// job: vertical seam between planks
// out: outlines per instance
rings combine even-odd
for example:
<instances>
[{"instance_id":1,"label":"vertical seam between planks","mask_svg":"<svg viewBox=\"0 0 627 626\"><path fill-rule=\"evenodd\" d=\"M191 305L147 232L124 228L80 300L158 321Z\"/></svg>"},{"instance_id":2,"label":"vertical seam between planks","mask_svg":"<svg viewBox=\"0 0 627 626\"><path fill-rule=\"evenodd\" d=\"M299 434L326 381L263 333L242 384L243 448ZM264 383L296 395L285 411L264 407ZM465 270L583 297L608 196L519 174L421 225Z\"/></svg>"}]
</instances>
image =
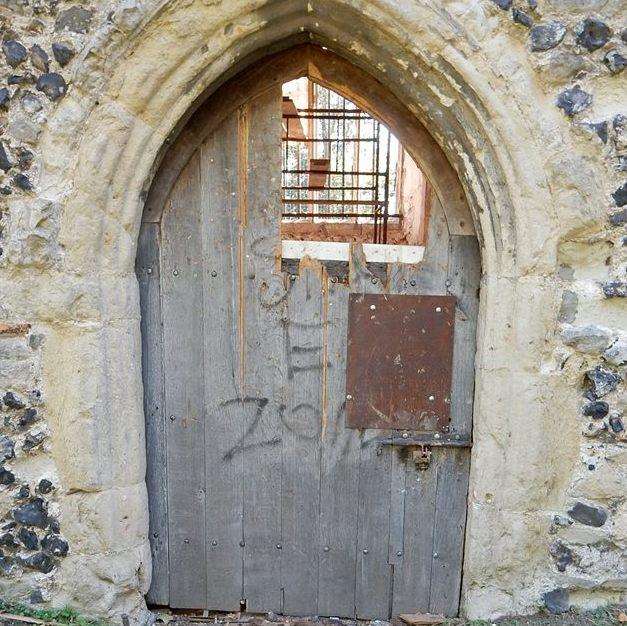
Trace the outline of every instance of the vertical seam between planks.
<instances>
[{"instance_id":1,"label":"vertical seam between planks","mask_svg":"<svg viewBox=\"0 0 627 626\"><path fill-rule=\"evenodd\" d=\"M431 599L432 585L433 580L435 543L437 520L437 504L440 473L442 459L440 458L436 468L436 474L433 511L433 523L431 543L430 573L429 580L429 587L428 602L429 610L431 610L432 603Z\"/></svg>"},{"instance_id":2,"label":"vertical seam between planks","mask_svg":"<svg viewBox=\"0 0 627 626\"><path fill-rule=\"evenodd\" d=\"M238 196L237 200L238 234L239 253L238 258L238 287L239 303L238 330L240 359L239 364L240 394L243 401L245 388L245 319L244 274L245 251L244 244L244 234L247 223L248 201L248 150L249 128L249 114L248 105L244 105L238 110L237 137L238 144L237 148L238 156Z\"/></svg>"},{"instance_id":3,"label":"vertical seam between planks","mask_svg":"<svg viewBox=\"0 0 627 626\"><path fill-rule=\"evenodd\" d=\"M203 525L205 537L205 549L204 560L206 569L205 584L205 607L209 604L208 575L208 566L209 550L207 544L207 474L206 434L207 422L207 407L205 394L207 390L205 351L206 321L207 317L205 307L207 290L205 264L206 240L205 219L205 189L203 183L203 159L205 152L203 142L198 151L198 179L200 190L199 197L200 205L198 209L200 216L200 257L202 277L201 284L202 304L201 308L203 339L201 347L202 359L203 409L203 446L204 476L205 480L203 493L204 499L204 521Z\"/></svg>"},{"instance_id":4,"label":"vertical seam between planks","mask_svg":"<svg viewBox=\"0 0 627 626\"><path fill-rule=\"evenodd\" d=\"M237 118L237 141L236 150L237 172L237 205L236 209L237 231L237 315L238 357L238 387L241 406L242 423L241 438L242 455L241 506L242 525L241 530L241 557L242 569L240 603L246 600L246 585L245 574L246 570L245 487L244 475L245 467L245 449L246 427L244 413L245 381L245 308L244 277L245 243L244 232L247 219L248 177L248 110L246 104L238 109Z\"/></svg>"},{"instance_id":5,"label":"vertical seam between planks","mask_svg":"<svg viewBox=\"0 0 627 626\"><path fill-rule=\"evenodd\" d=\"M319 471L318 494L318 511L317 518L318 522L317 553L317 582L316 601L317 613L319 613L320 605L320 558L322 543L322 523L321 519L322 507L323 460L323 445L327 424L328 417L327 410L327 392L328 334L328 276L325 267L321 264L320 269L321 285L322 299L321 297L322 311L322 347L321 404L322 420L319 439L318 437L318 463Z\"/></svg>"}]
</instances>

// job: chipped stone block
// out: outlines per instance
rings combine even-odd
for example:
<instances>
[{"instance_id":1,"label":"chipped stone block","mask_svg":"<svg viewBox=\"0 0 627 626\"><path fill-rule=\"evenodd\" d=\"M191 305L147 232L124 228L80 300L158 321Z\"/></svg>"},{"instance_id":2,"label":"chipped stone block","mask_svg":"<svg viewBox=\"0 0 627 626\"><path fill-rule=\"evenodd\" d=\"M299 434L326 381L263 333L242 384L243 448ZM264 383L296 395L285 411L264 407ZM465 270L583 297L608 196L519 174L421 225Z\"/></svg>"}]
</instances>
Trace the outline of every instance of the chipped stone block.
<instances>
[{"instance_id":1,"label":"chipped stone block","mask_svg":"<svg viewBox=\"0 0 627 626\"><path fill-rule=\"evenodd\" d=\"M598 399L608 394L616 389L621 380L621 376L617 373L600 366L586 372L586 378L590 385L590 391L594 398Z\"/></svg>"},{"instance_id":2,"label":"chipped stone block","mask_svg":"<svg viewBox=\"0 0 627 626\"><path fill-rule=\"evenodd\" d=\"M562 41L566 32L566 28L564 24L556 20L551 20L536 25L531 28L530 34L531 50L535 52L540 51L545 51L555 47Z\"/></svg>"},{"instance_id":3,"label":"chipped stone block","mask_svg":"<svg viewBox=\"0 0 627 626\"><path fill-rule=\"evenodd\" d=\"M567 612L570 608L570 597L567 589L556 589L545 593L543 596L544 603L548 611L553 614L559 614Z\"/></svg>"},{"instance_id":4,"label":"chipped stone block","mask_svg":"<svg viewBox=\"0 0 627 626\"><path fill-rule=\"evenodd\" d=\"M579 85L576 85L571 88L562 91L558 96L556 103L558 108L562 109L567 116L572 117L576 114L588 108L592 103L593 99L592 95L582 90Z\"/></svg>"}]
</instances>

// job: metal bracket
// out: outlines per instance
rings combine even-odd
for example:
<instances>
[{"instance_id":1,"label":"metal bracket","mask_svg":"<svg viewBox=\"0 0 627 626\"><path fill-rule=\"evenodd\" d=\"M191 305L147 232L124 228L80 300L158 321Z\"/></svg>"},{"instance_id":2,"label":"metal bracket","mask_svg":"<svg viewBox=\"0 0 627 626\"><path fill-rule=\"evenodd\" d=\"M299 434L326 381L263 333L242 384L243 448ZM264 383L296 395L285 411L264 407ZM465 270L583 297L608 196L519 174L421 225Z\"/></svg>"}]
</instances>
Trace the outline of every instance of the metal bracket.
<instances>
[{"instance_id":1,"label":"metal bracket","mask_svg":"<svg viewBox=\"0 0 627 626\"><path fill-rule=\"evenodd\" d=\"M415 464L417 470L423 471L427 469L430 465L432 452L430 446L421 444L412 450L412 459Z\"/></svg>"}]
</instances>

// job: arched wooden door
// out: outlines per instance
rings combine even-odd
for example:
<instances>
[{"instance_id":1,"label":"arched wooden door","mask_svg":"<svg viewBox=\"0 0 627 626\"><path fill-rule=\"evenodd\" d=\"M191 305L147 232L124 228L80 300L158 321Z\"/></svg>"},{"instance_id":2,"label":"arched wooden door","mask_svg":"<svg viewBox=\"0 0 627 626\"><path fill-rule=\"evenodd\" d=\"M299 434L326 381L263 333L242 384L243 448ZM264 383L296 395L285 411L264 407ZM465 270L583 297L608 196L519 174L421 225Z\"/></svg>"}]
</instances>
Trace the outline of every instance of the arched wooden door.
<instances>
[{"instance_id":1,"label":"arched wooden door","mask_svg":"<svg viewBox=\"0 0 627 626\"><path fill-rule=\"evenodd\" d=\"M441 202L433 201L425 257L418 266L392 265L372 271L357 246L353 247L348 284L337 280L332 271L317 262L302 260L297 275L281 271L280 252L281 94L279 84L260 90L219 116L175 176L159 173L155 184L168 187L162 207L147 209L141 229L137 265L140 286L153 579L148 601L177 608L262 612L385 619L400 612L458 613L469 464L479 272L478 240L471 234L451 234ZM455 297L433 301L433 311L449 308L455 320L450 421L413 430L347 428L347 338L350 307L376 307L363 294L385 307L391 294ZM441 351L427 323L422 351ZM177 160L173 151L163 167Z\"/></svg>"}]
</instances>

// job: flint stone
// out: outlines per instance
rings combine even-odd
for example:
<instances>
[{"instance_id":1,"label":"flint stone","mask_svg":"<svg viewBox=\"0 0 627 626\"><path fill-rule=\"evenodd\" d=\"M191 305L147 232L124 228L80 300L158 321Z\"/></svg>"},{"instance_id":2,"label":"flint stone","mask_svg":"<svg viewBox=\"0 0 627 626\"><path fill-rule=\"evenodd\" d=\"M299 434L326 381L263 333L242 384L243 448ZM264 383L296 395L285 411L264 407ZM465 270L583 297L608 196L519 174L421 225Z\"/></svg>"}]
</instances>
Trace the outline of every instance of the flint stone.
<instances>
[{"instance_id":1,"label":"flint stone","mask_svg":"<svg viewBox=\"0 0 627 626\"><path fill-rule=\"evenodd\" d=\"M618 50L611 50L606 54L604 58L604 62L612 74L618 74L624 70L627 65L627 58L621 54Z\"/></svg>"},{"instance_id":2,"label":"flint stone","mask_svg":"<svg viewBox=\"0 0 627 626\"><path fill-rule=\"evenodd\" d=\"M6 460L14 458L15 455L14 450L15 445L13 440L4 435L0 435L0 463Z\"/></svg>"},{"instance_id":3,"label":"flint stone","mask_svg":"<svg viewBox=\"0 0 627 626\"><path fill-rule=\"evenodd\" d=\"M594 401L596 402L591 402L584 406L582 413L586 416L591 417L594 419L602 419L608 414L609 410L609 403L602 401Z\"/></svg>"},{"instance_id":4,"label":"flint stone","mask_svg":"<svg viewBox=\"0 0 627 626\"><path fill-rule=\"evenodd\" d=\"M8 172L14 165L10 159L4 145L2 141L0 141L0 167L4 172Z\"/></svg>"},{"instance_id":5,"label":"flint stone","mask_svg":"<svg viewBox=\"0 0 627 626\"><path fill-rule=\"evenodd\" d=\"M627 297L627 283L619 282L609 282L602 285L603 292L606 298L616 298Z\"/></svg>"},{"instance_id":6,"label":"flint stone","mask_svg":"<svg viewBox=\"0 0 627 626\"><path fill-rule=\"evenodd\" d=\"M56 100L64 96L67 91L67 85L64 79L60 74L52 72L52 73L43 74L37 81L36 86L38 90L43 92L50 100Z\"/></svg>"},{"instance_id":7,"label":"flint stone","mask_svg":"<svg viewBox=\"0 0 627 626\"><path fill-rule=\"evenodd\" d=\"M39 419L37 412L37 410L33 408L28 408L30 409L26 409L20 418L19 423L20 427L25 427L30 425L38 421Z\"/></svg>"},{"instance_id":8,"label":"flint stone","mask_svg":"<svg viewBox=\"0 0 627 626\"><path fill-rule=\"evenodd\" d=\"M627 204L627 182L622 184L616 191L612 193L612 197L615 203L619 208Z\"/></svg>"},{"instance_id":9,"label":"flint stone","mask_svg":"<svg viewBox=\"0 0 627 626\"><path fill-rule=\"evenodd\" d=\"M1 466L0 467L0 485L6 486L15 483L15 475L10 471Z\"/></svg>"},{"instance_id":10,"label":"flint stone","mask_svg":"<svg viewBox=\"0 0 627 626\"><path fill-rule=\"evenodd\" d=\"M51 492L54 488L53 483L47 479L41 479L37 487L38 491L43 494L47 494Z\"/></svg>"},{"instance_id":11,"label":"flint stone","mask_svg":"<svg viewBox=\"0 0 627 626\"><path fill-rule=\"evenodd\" d=\"M611 417L609 420L610 427L615 434L618 434L624 431L624 425L622 419L619 417Z\"/></svg>"},{"instance_id":12,"label":"flint stone","mask_svg":"<svg viewBox=\"0 0 627 626\"><path fill-rule=\"evenodd\" d=\"M53 558L42 552L40 552L28 557L20 559L23 564L28 567L39 571L46 574L51 572L54 568L55 562Z\"/></svg>"},{"instance_id":13,"label":"flint stone","mask_svg":"<svg viewBox=\"0 0 627 626\"><path fill-rule=\"evenodd\" d=\"M24 545L24 547L30 550L36 550L39 544L37 535L35 532L24 527L21 527L18 533L18 538L20 542Z\"/></svg>"},{"instance_id":14,"label":"flint stone","mask_svg":"<svg viewBox=\"0 0 627 626\"><path fill-rule=\"evenodd\" d=\"M22 524L29 526L35 526L41 528L45 528L48 524L47 506L42 498L35 498L34 499L13 509L13 519Z\"/></svg>"},{"instance_id":15,"label":"flint stone","mask_svg":"<svg viewBox=\"0 0 627 626\"><path fill-rule=\"evenodd\" d=\"M10 100L10 95L9 90L5 87L0 89L0 107L3 108L7 108Z\"/></svg>"},{"instance_id":16,"label":"flint stone","mask_svg":"<svg viewBox=\"0 0 627 626\"><path fill-rule=\"evenodd\" d=\"M20 173L13 177L13 182L15 186L24 191L32 191L34 187L33 186L29 178L24 174Z\"/></svg>"},{"instance_id":17,"label":"flint stone","mask_svg":"<svg viewBox=\"0 0 627 626\"><path fill-rule=\"evenodd\" d=\"M612 333L608 329L595 325L590 324L583 326L570 326L563 328L560 334L562 341L567 345L572 347L581 352L589 354L601 354L608 346L612 337Z\"/></svg>"},{"instance_id":18,"label":"flint stone","mask_svg":"<svg viewBox=\"0 0 627 626\"><path fill-rule=\"evenodd\" d=\"M6 392L2 399L6 407L12 409L20 409L25 407L24 403L15 393L11 392Z\"/></svg>"},{"instance_id":19,"label":"flint stone","mask_svg":"<svg viewBox=\"0 0 627 626\"><path fill-rule=\"evenodd\" d=\"M90 27L94 12L79 6L75 6L59 13L55 22L55 31L59 32L68 31L80 34L86 33Z\"/></svg>"},{"instance_id":20,"label":"flint stone","mask_svg":"<svg viewBox=\"0 0 627 626\"><path fill-rule=\"evenodd\" d=\"M603 21L593 18L587 18L576 27L577 36L576 40L578 44L584 47L589 51L593 51L604 46L610 38L612 34L611 29Z\"/></svg>"},{"instance_id":21,"label":"flint stone","mask_svg":"<svg viewBox=\"0 0 627 626\"><path fill-rule=\"evenodd\" d=\"M608 515L605 510L592 506L587 505L581 502L577 502L568 512L569 516L576 521L585 525L596 527L602 527L607 520Z\"/></svg>"},{"instance_id":22,"label":"flint stone","mask_svg":"<svg viewBox=\"0 0 627 626\"><path fill-rule=\"evenodd\" d=\"M623 225L627 223L627 209L623 209L623 210L612 213L609 217L609 221L612 226L619 226Z\"/></svg>"},{"instance_id":23,"label":"flint stone","mask_svg":"<svg viewBox=\"0 0 627 626\"><path fill-rule=\"evenodd\" d=\"M590 392L595 399L598 399L610 393L615 390L621 380L621 376L617 373L600 366L586 372L586 378L590 385Z\"/></svg>"},{"instance_id":24,"label":"flint stone","mask_svg":"<svg viewBox=\"0 0 627 626\"><path fill-rule=\"evenodd\" d=\"M589 107L592 103L592 95L582 90L579 85L576 85L571 88L564 90L559 94L556 102L558 107L563 110L565 114L571 117Z\"/></svg>"},{"instance_id":25,"label":"flint stone","mask_svg":"<svg viewBox=\"0 0 627 626\"><path fill-rule=\"evenodd\" d=\"M548 611L552 614L559 614L567 612L570 608L569 592L565 589L557 589L543 594L544 603Z\"/></svg>"},{"instance_id":26,"label":"flint stone","mask_svg":"<svg viewBox=\"0 0 627 626\"><path fill-rule=\"evenodd\" d=\"M513 21L522 25L529 28L533 25L533 20L528 14L523 11L519 9L514 9L512 15Z\"/></svg>"},{"instance_id":27,"label":"flint stone","mask_svg":"<svg viewBox=\"0 0 627 626\"><path fill-rule=\"evenodd\" d=\"M10 548L16 548L20 547L19 543L16 540L14 536L11 532L7 532L0 536L0 545Z\"/></svg>"},{"instance_id":28,"label":"flint stone","mask_svg":"<svg viewBox=\"0 0 627 626\"><path fill-rule=\"evenodd\" d=\"M11 40L3 41L2 48L8 65L14 68L21 64L27 57L27 51L25 47L17 41Z\"/></svg>"},{"instance_id":29,"label":"flint stone","mask_svg":"<svg viewBox=\"0 0 627 626\"><path fill-rule=\"evenodd\" d=\"M69 546L65 540L58 535L54 534L48 534L42 539L41 544L42 550L53 556L60 557L64 557L67 555Z\"/></svg>"},{"instance_id":30,"label":"flint stone","mask_svg":"<svg viewBox=\"0 0 627 626\"><path fill-rule=\"evenodd\" d=\"M505 10L509 10L513 4L513 0L492 0L500 9Z\"/></svg>"},{"instance_id":31,"label":"flint stone","mask_svg":"<svg viewBox=\"0 0 627 626\"><path fill-rule=\"evenodd\" d=\"M560 21L552 20L539 24L532 27L530 32L531 50L535 52L540 51L545 51L553 48L559 44L563 39L566 32L566 27Z\"/></svg>"},{"instance_id":32,"label":"flint stone","mask_svg":"<svg viewBox=\"0 0 627 626\"><path fill-rule=\"evenodd\" d=\"M615 366L621 366L627 363L627 338L623 337L620 337L612 344L607 348L603 354L603 358L609 363Z\"/></svg>"},{"instance_id":33,"label":"flint stone","mask_svg":"<svg viewBox=\"0 0 627 626\"><path fill-rule=\"evenodd\" d=\"M30 56L31 62L35 68L44 73L49 71L49 57L47 53L39 45L35 44L30 49Z\"/></svg>"},{"instance_id":34,"label":"flint stone","mask_svg":"<svg viewBox=\"0 0 627 626\"><path fill-rule=\"evenodd\" d=\"M52 43L52 49L53 55L55 59L61 67L65 67L71 60L75 56L75 51L70 47L66 45L57 43Z\"/></svg>"}]
</instances>

